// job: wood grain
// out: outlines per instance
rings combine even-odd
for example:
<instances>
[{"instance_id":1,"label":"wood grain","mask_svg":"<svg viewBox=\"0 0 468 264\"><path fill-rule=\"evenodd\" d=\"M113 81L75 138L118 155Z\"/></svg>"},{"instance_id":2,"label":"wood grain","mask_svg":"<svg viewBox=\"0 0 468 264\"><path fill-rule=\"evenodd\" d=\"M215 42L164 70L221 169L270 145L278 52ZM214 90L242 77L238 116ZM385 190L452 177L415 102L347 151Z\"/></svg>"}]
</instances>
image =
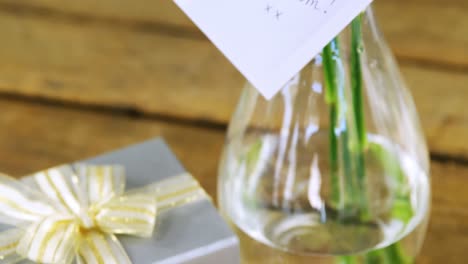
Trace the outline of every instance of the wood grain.
<instances>
[{"instance_id":1,"label":"wood grain","mask_svg":"<svg viewBox=\"0 0 468 264\"><path fill-rule=\"evenodd\" d=\"M92 156L157 136L163 136L181 160L212 196L216 196L216 170L224 139L224 131L207 127L183 125L185 121L205 120L210 123L225 124L233 110L244 81L240 75L169 0L155 1L93 0L71 1L47 0L0 0L0 33L3 39L0 54L0 103L2 111L0 118L0 166L5 172L18 176L56 165ZM464 139L468 133L468 118L465 112L468 95L468 2L464 0L378 0L375 5L384 32L402 65L402 69L415 97L432 152L440 156L455 157L465 163L468 158L468 142ZM465 263L468 256L468 195L468 166L433 161L433 207L428 236L419 263L435 264L446 263ZM144 114L142 117L124 115L117 108ZM259 251L260 264L268 259L269 252Z\"/></svg>"},{"instance_id":2,"label":"wood grain","mask_svg":"<svg viewBox=\"0 0 468 264\"><path fill-rule=\"evenodd\" d=\"M195 119L220 120L225 121L228 117L243 81L241 77L213 46L204 41L149 34L98 26L82 27L78 25L25 17L20 20L15 15L1 15L0 20L0 31L2 35L2 43L0 67L0 89L5 92L44 97L87 104L122 107L130 107L146 113L164 114ZM228 102L229 108L222 108L213 113L213 107L218 106L221 101ZM221 90L215 94L211 95L215 90Z\"/></svg>"},{"instance_id":3,"label":"wood grain","mask_svg":"<svg viewBox=\"0 0 468 264\"><path fill-rule=\"evenodd\" d=\"M0 149L0 167L6 172L17 176L26 174L52 166L92 156L107 151L157 136L163 136L184 164L202 184L211 195L216 196L216 177L217 165L224 139L224 131L175 125L163 122L144 119L136 119L91 111L82 111L66 108L16 101L0 100L2 111L0 118ZM426 242L419 263L435 264L446 263L464 263L468 255L468 224L467 220L468 197L465 192L468 187L468 168L451 164L432 162L434 199L433 203L432 218ZM259 251L263 260L268 259L269 252Z\"/></svg>"},{"instance_id":4,"label":"wood grain","mask_svg":"<svg viewBox=\"0 0 468 264\"><path fill-rule=\"evenodd\" d=\"M160 116L188 120L202 120L222 124L227 123L234 109L244 82L243 78L223 56L209 43L201 40L182 38L158 34L150 34L94 25L84 27L71 23L57 23L51 20L26 17L20 20L16 16L3 14L0 18L0 32L3 38L0 53L0 93L35 98L41 98L66 104L77 104L130 110L148 115ZM427 68L404 63L402 69L412 89L432 151L439 153L468 158L468 142L454 140L468 134L468 118L465 113L465 102L468 97L468 73Z\"/></svg>"},{"instance_id":5,"label":"wood grain","mask_svg":"<svg viewBox=\"0 0 468 264\"><path fill-rule=\"evenodd\" d=\"M217 163L224 138L224 132L188 126L174 125L168 123L128 117L106 113L69 109L58 106L44 106L27 102L18 102L0 99L0 104L2 111L0 118L0 150L0 167L3 172L15 176L21 176L39 170L60 164L82 159L154 137L162 136L187 168L211 194L215 194L215 173L217 169Z\"/></svg>"},{"instance_id":6,"label":"wood grain","mask_svg":"<svg viewBox=\"0 0 468 264\"><path fill-rule=\"evenodd\" d=\"M443 65L447 67L466 69L468 65L468 2L461 0L431 1L417 0L382 0L376 1L375 8L383 31L397 57L401 59L406 59L428 64Z\"/></svg>"},{"instance_id":7,"label":"wood grain","mask_svg":"<svg viewBox=\"0 0 468 264\"><path fill-rule=\"evenodd\" d=\"M468 64L468 9L467 2L462 0L431 1L415 0L380 0L375 2L375 6L384 31L397 56L407 59L440 64L454 65L466 68ZM40 14L49 14L47 10L62 12L73 16L78 15L82 19L97 17L104 20L111 19L122 21L140 22L146 26L150 25L155 28L163 28L167 26L176 26L184 30L188 29L194 32L198 32L193 25L171 0L153 1L144 1L106 0L96 1L88 0L78 1L42 0L0 0L0 6L9 10L20 7L27 7L32 8Z\"/></svg>"}]
</instances>

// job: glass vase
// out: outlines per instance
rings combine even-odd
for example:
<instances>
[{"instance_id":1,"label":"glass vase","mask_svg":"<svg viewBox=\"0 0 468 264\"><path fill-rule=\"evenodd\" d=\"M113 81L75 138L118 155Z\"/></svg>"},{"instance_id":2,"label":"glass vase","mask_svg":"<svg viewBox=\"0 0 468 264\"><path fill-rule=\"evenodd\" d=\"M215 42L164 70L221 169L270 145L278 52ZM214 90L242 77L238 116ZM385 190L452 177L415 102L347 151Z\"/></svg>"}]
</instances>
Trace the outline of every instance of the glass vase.
<instances>
[{"instance_id":1,"label":"glass vase","mask_svg":"<svg viewBox=\"0 0 468 264\"><path fill-rule=\"evenodd\" d=\"M420 249L424 237L430 204L430 186L428 152L413 101L403 81L396 63L376 24L371 7L357 18L318 55L282 88L281 92L270 100L265 100L251 85L247 84L229 126L226 144L219 171L218 194L221 211L241 236L242 255L245 263L341 263L345 264L378 263L413 263Z\"/></svg>"}]
</instances>

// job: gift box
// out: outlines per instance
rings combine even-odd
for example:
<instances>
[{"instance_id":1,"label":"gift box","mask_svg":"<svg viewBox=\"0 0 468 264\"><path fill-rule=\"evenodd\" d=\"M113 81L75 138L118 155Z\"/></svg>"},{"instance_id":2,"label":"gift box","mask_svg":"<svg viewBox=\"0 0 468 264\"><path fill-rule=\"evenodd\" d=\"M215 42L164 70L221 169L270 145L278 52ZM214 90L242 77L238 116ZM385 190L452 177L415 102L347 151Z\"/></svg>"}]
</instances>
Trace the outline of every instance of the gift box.
<instances>
[{"instance_id":1,"label":"gift box","mask_svg":"<svg viewBox=\"0 0 468 264\"><path fill-rule=\"evenodd\" d=\"M191 202L158 213L154 233L148 237L141 237L126 235L116 235L132 263L140 264L161 263L222 263L231 264L240 263L238 241L236 237L223 220L208 197ZM189 175L161 138L132 146L96 157L78 162L70 165L75 168L84 164L91 166L110 165L118 164L124 168L126 176L125 190L138 190L170 179L178 175ZM23 182L31 181L34 176L29 176L22 179ZM1 226L0 230L5 230L7 226Z\"/></svg>"}]
</instances>

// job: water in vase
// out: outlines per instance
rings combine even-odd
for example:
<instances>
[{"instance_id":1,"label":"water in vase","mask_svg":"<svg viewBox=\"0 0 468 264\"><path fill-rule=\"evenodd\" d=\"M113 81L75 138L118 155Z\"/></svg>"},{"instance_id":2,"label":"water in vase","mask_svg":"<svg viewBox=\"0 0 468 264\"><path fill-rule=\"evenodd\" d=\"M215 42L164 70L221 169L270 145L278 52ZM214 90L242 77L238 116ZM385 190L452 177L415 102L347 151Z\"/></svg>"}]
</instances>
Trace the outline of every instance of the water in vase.
<instances>
[{"instance_id":1,"label":"water in vase","mask_svg":"<svg viewBox=\"0 0 468 264\"><path fill-rule=\"evenodd\" d=\"M285 153L281 156L281 140L273 135L266 135L260 139L256 138L242 150L243 154L236 153L238 159L226 157L227 164L223 166L226 179L220 187L220 194L227 197L220 197L221 206L241 238L244 263L411 263L419 251L420 243L413 242L420 240L425 230L425 218L428 211L429 191L428 176L404 151L391 150L385 139L381 137L369 135L369 149L366 155L367 189L376 190L368 195L370 217L364 220L358 212L337 210L332 202L328 161L325 151L327 142L326 135L319 134L311 136L309 140L312 149L296 149L296 153ZM275 168L278 158L287 156L287 163L278 173ZM392 250L384 250L385 254L374 251L386 247ZM317 149L322 146L324 151Z\"/></svg>"},{"instance_id":2,"label":"water in vase","mask_svg":"<svg viewBox=\"0 0 468 264\"><path fill-rule=\"evenodd\" d=\"M423 241L430 203L430 185L428 153L414 103L399 72L398 67L377 26L371 8L364 14L357 18L318 55L282 88L281 92L269 100L261 97L252 85L247 84L230 124L218 179L218 195L221 211L241 236L242 253L247 263L314 263L347 264L413 264Z\"/></svg>"}]
</instances>

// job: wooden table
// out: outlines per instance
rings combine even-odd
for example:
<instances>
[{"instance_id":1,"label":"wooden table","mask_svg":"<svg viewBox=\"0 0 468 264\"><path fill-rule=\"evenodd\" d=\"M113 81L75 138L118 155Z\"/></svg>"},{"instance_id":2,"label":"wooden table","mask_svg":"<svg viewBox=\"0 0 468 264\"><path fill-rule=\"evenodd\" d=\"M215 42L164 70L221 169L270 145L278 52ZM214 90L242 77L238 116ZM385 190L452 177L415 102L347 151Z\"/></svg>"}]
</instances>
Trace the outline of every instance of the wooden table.
<instances>
[{"instance_id":1,"label":"wooden table","mask_svg":"<svg viewBox=\"0 0 468 264\"><path fill-rule=\"evenodd\" d=\"M57 0L0 0L0 103L2 111L0 115L0 168L7 173L18 176L55 165L87 157L157 136L164 136L185 165L201 182L214 197L217 165L223 143L226 124L233 110L244 81L238 73L169 0L144 1L108 0L61 1ZM399 61L416 100L430 147L432 160L433 196L432 219L420 263L468 263L468 138L468 47L468 2L464 0L377 0L376 8L385 33Z\"/></svg>"}]
</instances>

